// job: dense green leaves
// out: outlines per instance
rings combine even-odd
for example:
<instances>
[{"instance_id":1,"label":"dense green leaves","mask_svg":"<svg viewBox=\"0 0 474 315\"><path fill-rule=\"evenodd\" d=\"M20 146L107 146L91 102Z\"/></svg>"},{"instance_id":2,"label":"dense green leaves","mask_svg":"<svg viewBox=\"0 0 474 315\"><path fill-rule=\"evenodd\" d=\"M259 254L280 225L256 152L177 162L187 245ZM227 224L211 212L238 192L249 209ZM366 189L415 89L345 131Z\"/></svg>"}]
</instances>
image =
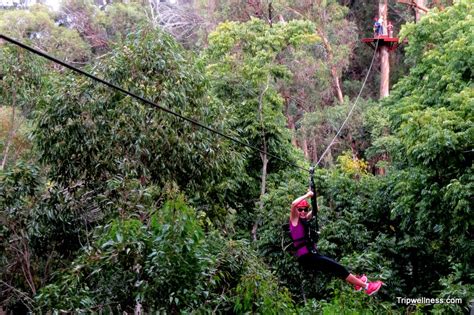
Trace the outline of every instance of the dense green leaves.
<instances>
[{"instance_id":1,"label":"dense green leaves","mask_svg":"<svg viewBox=\"0 0 474 315\"><path fill-rule=\"evenodd\" d=\"M245 242L225 242L214 232L206 235L203 230L200 215L185 205L181 199L167 203L150 217L146 225L136 219L117 219L96 231L95 241L74 261L68 270L57 274L57 282L42 289L37 298L40 308L46 310L56 309L75 311L83 311L122 310L131 312L140 305L147 312L156 310L172 312L197 309L208 311L217 308L224 310L240 312L254 311L261 312L291 309L292 303L287 293L279 289L273 276L263 268L260 261Z\"/></svg>"},{"instance_id":2,"label":"dense green leaves","mask_svg":"<svg viewBox=\"0 0 474 315\"><path fill-rule=\"evenodd\" d=\"M0 274L1 306L12 312L79 312L254 313L258 314L335 313L463 312L473 295L472 194L473 91L472 86L472 4L459 3L441 12L434 11L402 32L408 39L407 56L411 72L396 85L391 96L382 102L364 101L332 152L344 152L328 159L337 161L333 167L316 171L321 235L319 251L339 261L352 272L383 280L387 284L375 298L359 294L344 282L322 274L304 274L293 257L283 250L288 243L281 225L288 222L289 204L307 189L307 174L270 158L263 191L258 187L262 179L262 156L104 86L48 65L38 58L7 45L1 47L0 87L2 122L16 121L16 129L2 123L0 148L12 147L0 176ZM90 53L110 52L84 68L150 100L292 162L307 165L302 156L290 143L295 127L306 137L292 138L320 150L345 117L348 101L333 104L328 72L336 61L336 75L348 65L349 45L335 52L333 63L325 60L326 49L315 34L326 33L332 43L342 43L347 28L344 9L332 2L322 2L320 8L290 7L278 1L287 23L254 19L245 22L227 21L216 28L198 59L163 31L146 27L135 29L144 16L138 4L107 4L101 11L90 2L67 0L59 17L39 6L29 11L1 12L0 28L20 16L27 24L12 24L11 33L71 61L88 60ZM397 305L397 297L463 298L464 305ZM248 241L251 224L259 227L255 242ZM307 13L315 23L293 19L303 17L296 10ZM378 159L384 175L371 174ZM34 145L25 150L22 144L32 138ZM351 142L352 152L343 151ZM292 99L295 94L307 102Z\"/></svg>"},{"instance_id":3,"label":"dense green leaves","mask_svg":"<svg viewBox=\"0 0 474 315\"><path fill-rule=\"evenodd\" d=\"M293 75L288 67L278 62L279 56L287 49L299 50L312 45L320 39L314 33L314 25L306 21L292 21L288 23L279 23L271 26L261 20L252 19L247 22L226 22L219 25L214 32L209 35L209 45L203 55L201 62L206 64L206 71L213 92L220 101L220 105L226 114L225 125L227 129L236 131L239 138L252 145L284 160L295 161L296 156L290 144L290 133L285 129L286 119L283 113L283 100L277 89L277 80L284 80ZM240 150L244 152L246 172L237 177L244 187L238 191L240 203L234 206L242 210L239 219L239 227L250 230L250 225L256 223L256 217L263 214L255 213L253 208L265 189L261 187L264 167L271 181L272 175L287 169L287 165L276 159L269 158L268 167L263 161L262 155L256 151Z\"/></svg>"},{"instance_id":4,"label":"dense green leaves","mask_svg":"<svg viewBox=\"0 0 474 315\"><path fill-rule=\"evenodd\" d=\"M395 168L394 173L392 219L399 223L399 230L396 234L400 246L405 249L406 260L412 267L410 272L414 277L432 285L434 290L439 290L441 284L446 288L446 281L441 279L450 273L450 267L456 264L456 280L465 285L467 290L472 292L472 263L474 251L468 239L472 238L473 221L471 217L472 208L466 197L472 190L473 172L469 156L473 141L472 90L473 78L470 70L474 65L472 45L462 43L472 42L474 36L466 29L472 29L472 4L459 3L440 13L430 13L416 25L410 25L404 31L410 42L407 52L409 62L414 63L409 75L398 83L391 97L387 99L393 133L396 140L391 143ZM428 292L427 288L411 284L413 292ZM436 271L437 275L425 274L427 269ZM463 296L467 299L470 293L466 292Z\"/></svg>"},{"instance_id":5,"label":"dense green leaves","mask_svg":"<svg viewBox=\"0 0 474 315\"><path fill-rule=\"evenodd\" d=\"M211 194L215 188L225 189L228 182L223 175L239 170L234 160L238 158L230 144L210 133L163 111L87 80L72 75L63 80L52 94L43 97L41 110L37 114L34 138L41 155L42 161L51 165L51 174L60 184L83 180L90 186L94 181L99 185L114 177L135 179L140 180L142 184L155 183L162 185L173 182L184 188L201 187L192 191ZM219 111L203 106L211 97L206 94L206 83L199 71L186 60L187 54L166 34L149 30L144 30L129 37L127 41L115 51L108 62L99 66L103 77L133 92L140 92L141 96L179 113L210 125L220 116ZM221 129L216 123L214 128Z\"/></svg>"},{"instance_id":6,"label":"dense green leaves","mask_svg":"<svg viewBox=\"0 0 474 315\"><path fill-rule=\"evenodd\" d=\"M1 33L19 40L27 40L36 47L54 55L67 62L79 62L88 60L90 56L90 46L81 38L76 30L65 28L55 23L54 14L47 7L40 5L35 5L29 11L23 10L0 11L0 31Z\"/></svg>"}]
</instances>

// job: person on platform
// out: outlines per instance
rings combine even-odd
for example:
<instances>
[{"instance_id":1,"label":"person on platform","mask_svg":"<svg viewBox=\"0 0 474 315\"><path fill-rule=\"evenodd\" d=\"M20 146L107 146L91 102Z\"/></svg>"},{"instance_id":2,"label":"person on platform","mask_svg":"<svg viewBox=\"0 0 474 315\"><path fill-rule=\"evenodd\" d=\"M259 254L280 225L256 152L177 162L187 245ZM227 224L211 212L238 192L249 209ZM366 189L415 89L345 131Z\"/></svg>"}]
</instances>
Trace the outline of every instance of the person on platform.
<instances>
[{"instance_id":1,"label":"person on platform","mask_svg":"<svg viewBox=\"0 0 474 315\"><path fill-rule=\"evenodd\" d=\"M388 21L387 28L388 35L391 39L393 36L393 26L391 22L392 21Z\"/></svg>"}]
</instances>

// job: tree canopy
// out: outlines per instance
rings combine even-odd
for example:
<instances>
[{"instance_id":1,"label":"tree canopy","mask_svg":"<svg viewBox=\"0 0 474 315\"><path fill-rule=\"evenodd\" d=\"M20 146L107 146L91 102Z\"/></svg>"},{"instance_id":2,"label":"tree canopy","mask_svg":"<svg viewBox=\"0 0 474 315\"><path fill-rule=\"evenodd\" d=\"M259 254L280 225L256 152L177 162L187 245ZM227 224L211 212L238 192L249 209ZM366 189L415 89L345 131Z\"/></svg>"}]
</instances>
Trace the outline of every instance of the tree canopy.
<instances>
[{"instance_id":1,"label":"tree canopy","mask_svg":"<svg viewBox=\"0 0 474 315\"><path fill-rule=\"evenodd\" d=\"M290 202L307 191L308 174L302 170L317 161L346 117L363 81L357 69L370 64L365 53L360 55L355 36L363 34L360 18L370 14L353 3L277 1L245 1L109 2L98 5L89 1L65 0L57 13L40 4L24 9L0 9L0 32L55 56L172 111L199 122L228 136L224 137L52 63L3 41L0 45L0 291L0 307L11 313L33 312L216 313L310 314L315 313L460 313L468 311L474 294L472 193L474 33L473 4L463 0L441 9L434 8L418 22L404 24L399 37L408 43L393 59L399 69L390 96L379 101L371 91L364 93L358 107L315 172L321 232L318 250L347 266L351 272L387 283L377 296L367 296L323 273L305 273L285 248L289 243L281 227L288 222ZM397 297L459 298L462 303L404 305ZM233 143L229 136L249 145Z\"/></svg>"}]
</instances>

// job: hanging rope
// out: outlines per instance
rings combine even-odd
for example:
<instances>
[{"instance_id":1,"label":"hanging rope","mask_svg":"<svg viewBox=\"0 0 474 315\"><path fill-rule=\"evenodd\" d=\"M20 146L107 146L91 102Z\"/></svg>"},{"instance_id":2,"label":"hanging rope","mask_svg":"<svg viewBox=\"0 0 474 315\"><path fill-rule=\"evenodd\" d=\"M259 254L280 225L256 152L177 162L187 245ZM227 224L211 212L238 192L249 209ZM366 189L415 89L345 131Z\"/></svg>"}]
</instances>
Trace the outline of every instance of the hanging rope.
<instances>
[{"instance_id":1,"label":"hanging rope","mask_svg":"<svg viewBox=\"0 0 474 315\"><path fill-rule=\"evenodd\" d=\"M376 54L379 41L378 39L375 46L374 54L372 58L372 60L365 78L362 86L357 96L355 101L346 118L334 137L323 153L320 157L316 164L316 166L318 166L326 154L334 143L335 139L337 138L352 114L355 108L363 90L367 81L369 75L375 59Z\"/></svg>"},{"instance_id":2,"label":"hanging rope","mask_svg":"<svg viewBox=\"0 0 474 315\"><path fill-rule=\"evenodd\" d=\"M310 175L310 185L309 183L310 188L313 193L313 195L311 199L311 204L312 208L313 216L315 220L316 240L316 243L319 238L319 230L318 213L317 196L314 179L314 170L315 170L314 166L311 166L309 171Z\"/></svg>"},{"instance_id":3,"label":"hanging rope","mask_svg":"<svg viewBox=\"0 0 474 315\"><path fill-rule=\"evenodd\" d=\"M315 184L314 179L314 172L315 168L319 165L323 158L333 144L335 140L338 136L348 120L352 114L356 106L360 96L364 88L373 65L375 58L378 44L378 40L377 40L373 56L367 73L362 86L356 99L352 107L343 123L334 137L319 159L315 166L311 166L309 171L310 177L310 188L313 193L311 200L313 215L315 222L316 236L316 243L319 239L319 232L318 211L317 196Z\"/></svg>"}]
</instances>

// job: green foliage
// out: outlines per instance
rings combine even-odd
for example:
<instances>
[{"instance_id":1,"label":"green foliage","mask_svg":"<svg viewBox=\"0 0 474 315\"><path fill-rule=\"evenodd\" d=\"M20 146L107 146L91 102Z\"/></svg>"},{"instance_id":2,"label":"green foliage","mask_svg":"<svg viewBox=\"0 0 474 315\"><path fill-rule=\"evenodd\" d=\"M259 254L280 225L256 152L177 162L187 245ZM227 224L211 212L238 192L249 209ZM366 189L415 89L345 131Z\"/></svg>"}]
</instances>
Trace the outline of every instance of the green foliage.
<instances>
[{"instance_id":1,"label":"green foliage","mask_svg":"<svg viewBox=\"0 0 474 315\"><path fill-rule=\"evenodd\" d=\"M422 19L416 26L412 24L406 26L403 30L403 36L408 38L410 44L407 49L407 57L410 64L417 65L410 69L410 74L398 83L392 97L388 100L391 105L397 103L398 110L393 111L393 120L397 128L412 117L418 116L420 112L431 106L435 115L443 115L443 106L448 110L454 110L456 115L465 119L472 119L472 111L469 116L469 106L472 110L472 70L473 62L472 56L474 51L471 44L474 36L470 31L473 26L472 19L468 18L472 12L472 4L464 2L448 8L440 13L432 12ZM418 86L416 90L412 88Z\"/></svg>"},{"instance_id":2,"label":"green foliage","mask_svg":"<svg viewBox=\"0 0 474 315\"><path fill-rule=\"evenodd\" d=\"M97 54L101 54L107 51L108 41L106 29L100 22L103 18L104 14L91 0L62 0L57 17L57 19L61 24L70 29L72 29L78 32L82 38L86 40L88 45L91 47L92 53Z\"/></svg>"},{"instance_id":3,"label":"green foliage","mask_svg":"<svg viewBox=\"0 0 474 315\"><path fill-rule=\"evenodd\" d=\"M77 31L62 26L58 26L55 22L53 13L45 6L41 5L35 5L29 11L23 10L0 11L0 32L21 41L28 42L34 46L54 55L60 59L69 62L85 61L89 59L90 55L90 47L79 35Z\"/></svg>"},{"instance_id":4,"label":"green foliage","mask_svg":"<svg viewBox=\"0 0 474 315\"><path fill-rule=\"evenodd\" d=\"M325 151L346 118L353 104L346 99L343 104L338 104L317 109L311 112L305 112L300 122L300 130L298 130L298 137L300 141L306 141L310 143L314 152L321 154ZM341 154L351 147L353 155L359 154L363 156L365 143L367 140L367 133L363 125L365 121L365 114L366 110L370 110L372 104L358 104L350 119L341 132L335 142L326 153L321 163L331 165L338 160L332 157ZM316 154L314 164L320 159ZM357 143L358 150L355 149Z\"/></svg>"},{"instance_id":5,"label":"green foliage","mask_svg":"<svg viewBox=\"0 0 474 315\"><path fill-rule=\"evenodd\" d=\"M174 182L184 189L192 190L201 202L213 196L217 200L224 198L216 193L233 185L227 178L233 172L238 172L239 166L236 162L238 158L229 143L178 118L112 90L72 75L58 83L54 91L42 98L41 109L36 116L36 127L34 131L34 140L41 155L42 162L50 165L50 174L60 185L85 180L88 186L104 187L104 183L115 178L122 180L139 180L141 184L154 183L160 186ZM210 98L206 92L206 83L199 70L186 61L189 55L166 34L152 30L144 30L131 36L112 53L110 59L97 66L107 79L133 92L141 91L142 96L174 111L209 125L218 120L220 112L203 106Z\"/></svg>"},{"instance_id":6,"label":"green foliage","mask_svg":"<svg viewBox=\"0 0 474 315\"><path fill-rule=\"evenodd\" d=\"M74 261L69 272L58 276L59 283L45 287L37 297L42 308L49 309L67 309L72 310L101 308L105 305L119 304L123 310L133 310L135 303L140 303L147 308L161 308L170 309L183 306L196 300L199 291L196 287L196 278L207 261L201 256L203 232L194 218L195 214L180 201L167 203L156 215L150 218L149 225L144 225L138 219L116 219L106 226L96 230L97 238L90 248L86 248L85 252Z\"/></svg>"},{"instance_id":7,"label":"green foliage","mask_svg":"<svg viewBox=\"0 0 474 315\"><path fill-rule=\"evenodd\" d=\"M384 232L374 240L372 247L374 251L384 256L383 263L390 267L392 288L389 293L393 298L402 292L406 295L435 296L463 296L466 303L472 295L472 263L474 251L469 240L474 221L470 219L471 205L466 199L472 189L472 166L468 156L473 139L472 118L472 45L462 43L472 41L472 19L468 18L473 6L466 3L459 3L441 12L432 12L415 25L408 25L403 32L410 42L407 51L408 61L413 65L408 76L399 82L390 96L382 104L381 118L385 120L388 114L390 124L382 123L381 128L373 128L371 132L383 136L375 139L372 152L389 152L394 167L387 169L387 176L381 182L376 195L384 196L386 223L380 222L378 230ZM391 127L391 135L383 135L384 125ZM463 306L451 306L450 311L460 311ZM438 306L434 308L448 311L449 307ZM376 219L380 214L370 213ZM442 278L457 279L449 282ZM452 269L456 265L455 277ZM426 306L423 311L433 309ZM380 210L383 202L378 201ZM458 289L464 286L465 292Z\"/></svg>"},{"instance_id":8,"label":"green foliage","mask_svg":"<svg viewBox=\"0 0 474 315\"><path fill-rule=\"evenodd\" d=\"M103 15L99 16L99 20L106 30L109 41L117 41L124 38L129 34L136 31L140 25L145 23L146 16L142 6L137 3L132 2L127 4L123 3L114 3L106 5Z\"/></svg>"},{"instance_id":9,"label":"green foliage","mask_svg":"<svg viewBox=\"0 0 474 315\"><path fill-rule=\"evenodd\" d=\"M357 35L354 23L348 19L349 8L341 4L337 1L329 0L323 2L318 6L299 1L284 0L282 1L275 1L275 7L279 9L283 13L285 20L292 21L304 18L315 24L315 33L329 41L322 47L318 47L320 50L320 55L317 51L312 51L313 58L318 59L322 59L325 61L320 66L328 73L332 68L336 69L339 76L341 75L342 71L346 69L350 61L349 57L352 53L353 46L357 40ZM316 70L322 75L324 75L321 69ZM314 82L317 87L320 82ZM331 58L327 58L330 53Z\"/></svg>"},{"instance_id":10,"label":"green foliage","mask_svg":"<svg viewBox=\"0 0 474 315\"><path fill-rule=\"evenodd\" d=\"M404 172L400 172L394 191L397 205L393 210L392 217L399 217L404 230L411 235L416 235L421 244L432 244L421 252L427 255L427 265L436 264L428 257L442 255L434 261L461 265L459 279L465 282L472 281L472 263L474 251L468 240L474 221L470 219L471 205L466 199L472 190L473 175L471 162L468 157L474 136L472 109L472 89L473 79L471 71L474 65L472 45L467 44L474 39L472 32L472 19L468 18L472 12L472 4L463 2L456 4L442 12L429 14L416 26L410 25L404 31L410 42L410 47L407 51L409 61L417 64L410 70L410 74L397 85L393 94L387 101L390 110L393 132L397 139L395 161L400 168L404 168ZM448 271L447 263L443 266L431 268L444 270L440 275L446 275ZM437 249L442 249L444 254L439 253Z\"/></svg>"},{"instance_id":11,"label":"green foliage","mask_svg":"<svg viewBox=\"0 0 474 315\"><path fill-rule=\"evenodd\" d=\"M452 270L453 272L449 275L440 279L439 281L442 288L438 295L439 298L444 300L454 298L462 299L462 301L466 301L472 305L472 295L474 291L474 286L472 283L468 284L464 283L461 279L463 265L453 265ZM469 307L464 303L464 304L456 303L448 303L438 304L434 306L433 311L434 314L459 313L465 312L469 311ZM460 268L457 270L455 269Z\"/></svg>"},{"instance_id":12,"label":"green foliage","mask_svg":"<svg viewBox=\"0 0 474 315\"><path fill-rule=\"evenodd\" d=\"M463 1L441 12L433 11L416 25L409 25L403 32L410 42L406 51L411 73L397 84L391 96L379 104L365 101L341 140L360 142L359 152L344 153L331 169L316 171L321 236L318 249L358 274L365 273L372 279L381 279L387 284L376 297L367 297L341 281L319 273L306 275L284 248L288 244L281 227L288 219L290 202L307 190L307 176L278 161L270 159L263 213L255 212L261 168L261 155L235 146L192 125L83 78L50 72L45 62L5 44L0 50L1 105L14 106L27 119L35 109L33 131L34 147L14 165L12 155L0 177L0 275L1 305L13 312L132 312L140 308L146 312L300 314L431 312L439 314L464 312L473 295L472 194L472 68L472 4ZM259 147L266 145L269 151L287 160L303 162L302 154L291 147L283 108L297 116L318 106L332 104L326 51L314 34L325 30L331 43L344 43L351 25L345 19L346 10L327 0L309 14L315 22L293 20L302 6L284 13L287 23L273 23L273 28L261 20L222 23L209 38L209 44L198 61L163 32L145 28L131 34L144 17L137 4L109 4L100 12L91 2L70 0L64 3L62 15L56 16L39 6L29 11L0 12L0 28L69 61L88 61L91 53L107 52L112 39L121 42L98 63L86 66L87 70L171 109ZM322 143L347 114L347 102L305 115L303 122L304 136ZM397 296L463 298L464 305L395 305ZM297 109L303 103L281 97L288 91L307 93L315 105ZM357 153L372 165L384 157L385 176L372 176L364 160L354 158ZM259 222L258 240L252 244L231 238L248 234L248 226ZM350 44L334 52L338 72L346 67ZM238 15L242 11L227 11L222 14ZM301 80L310 75L321 81ZM7 123L0 133L6 139ZM42 159L38 166L34 160L37 155ZM365 151L369 137L373 145ZM66 25L55 26L54 19Z\"/></svg>"},{"instance_id":13,"label":"green foliage","mask_svg":"<svg viewBox=\"0 0 474 315\"><path fill-rule=\"evenodd\" d=\"M364 153L366 158L374 167L379 160L386 164L386 156L393 156L397 154L396 144L398 140L393 135L389 135L390 127L389 109L379 104L370 104L363 112L363 123L362 127L364 131L370 139L370 145ZM384 168L388 165L379 165L379 166Z\"/></svg>"},{"instance_id":14,"label":"green foliage","mask_svg":"<svg viewBox=\"0 0 474 315\"><path fill-rule=\"evenodd\" d=\"M238 71L232 74L242 76L250 85L259 84L266 81L269 73L278 78L278 73L285 69L274 63L277 54L290 45L295 46L308 45L320 40L313 32L313 25L305 21L293 21L287 24L278 23L272 27L260 20L254 19L246 23L228 22L220 24L214 32L209 35L209 46L207 53L209 59L220 62L208 66L211 73L215 75L223 74L231 75L233 69Z\"/></svg>"},{"instance_id":15,"label":"green foliage","mask_svg":"<svg viewBox=\"0 0 474 315\"><path fill-rule=\"evenodd\" d=\"M50 76L47 72L45 61L22 50L14 46L8 45L0 47L0 117L1 121L0 134L0 160L5 162L5 169L15 164L17 158L34 159L34 153L30 151L31 144L28 138L28 134L31 126L31 122L26 120L31 117L31 113L36 107L36 96L50 88Z\"/></svg>"},{"instance_id":16,"label":"green foliage","mask_svg":"<svg viewBox=\"0 0 474 315\"><path fill-rule=\"evenodd\" d=\"M19 113L27 118L31 118L31 112L35 109L38 95L44 93L51 88L50 83L51 78L48 74L47 64L44 60L24 51L17 47L9 45L5 45L0 48L0 84L1 106L15 107Z\"/></svg>"},{"instance_id":17,"label":"green foliage","mask_svg":"<svg viewBox=\"0 0 474 315\"><path fill-rule=\"evenodd\" d=\"M380 277L384 280L390 279L391 262L386 258L386 252L390 246L390 239L392 232L388 219L389 211L384 205L387 197L382 195L385 188L385 182L370 174L347 172L343 164L336 169L330 172L321 174L322 182L319 191L324 197L320 203L320 221L322 226L320 246L321 250L331 257L343 257L338 260L356 274L365 273L371 279Z\"/></svg>"},{"instance_id":18,"label":"green foliage","mask_svg":"<svg viewBox=\"0 0 474 315\"><path fill-rule=\"evenodd\" d=\"M178 199L167 203L149 218L146 224L137 219L118 219L103 227L98 227L95 232L95 240L72 264L70 268L57 274L55 282L43 288L37 296L38 308L44 310L95 311L107 310L107 306L132 312L138 303L147 311L169 311L201 309L202 310L233 310L237 312L257 311L262 312L288 309L292 307L291 300L286 292L278 288L275 281L246 243L232 241L224 242L214 232L206 236L203 230L200 215L185 205L183 201Z\"/></svg>"},{"instance_id":19,"label":"green foliage","mask_svg":"<svg viewBox=\"0 0 474 315\"><path fill-rule=\"evenodd\" d=\"M306 154L312 162L318 161L319 157L335 134L347 114L351 97L356 95L361 86L359 81L352 81L354 88L346 88L344 80L361 75L360 67L353 73L348 71L349 65L362 59L363 51L357 50L357 58L350 58L354 54L358 39L357 30L355 26L356 21L353 17L353 12L349 13L349 8L336 1L328 0L315 5L306 1L292 1L285 0L272 2L286 20L300 19L304 17L314 23L316 34L321 37L322 41L305 50L295 52L288 50L284 55L283 63L288 65L295 75L290 82L282 82L281 87L286 99L288 122L289 127L294 130L295 138L297 138L299 147L304 148ZM368 139L361 138L355 139L361 124L357 111L347 123L344 133L338 138L338 145L332 146L330 151L325 155L324 164L332 164L336 155L350 147L363 151ZM351 8L358 4L351 3Z\"/></svg>"},{"instance_id":20,"label":"green foliage","mask_svg":"<svg viewBox=\"0 0 474 315\"><path fill-rule=\"evenodd\" d=\"M39 171L37 167L20 163L15 167L10 168L5 172L0 172L0 220L1 224L0 233L0 270L1 290L7 294L3 294L0 302L3 305L13 306L19 302L27 306L31 306L31 297L35 293L35 289L39 284L39 278L35 277L37 271L42 269L41 262L29 258L37 257L30 251L29 245L31 232L31 219L30 208L40 201L37 193L41 188L42 184L38 175ZM12 290L9 284L13 284L16 290Z\"/></svg>"},{"instance_id":21,"label":"green foliage","mask_svg":"<svg viewBox=\"0 0 474 315\"><path fill-rule=\"evenodd\" d=\"M305 305L298 309L298 314L325 314L323 315L340 314L348 315L351 314L400 314L393 310L393 306L389 303L380 301L377 297L370 297L360 292L354 291L352 287L345 286L345 288L340 288L340 286L336 285L333 298L329 301L324 300L318 301L313 299L309 301ZM339 283L340 283L340 280L335 280Z\"/></svg>"},{"instance_id":22,"label":"green foliage","mask_svg":"<svg viewBox=\"0 0 474 315\"><path fill-rule=\"evenodd\" d=\"M221 23L214 32L209 35L209 44L200 61L206 65L206 73L210 80L212 91L220 100L220 106L226 115L225 127L229 130L235 130L239 138L255 147L264 148L272 154L286 160L294 161L296 157L290 145L290 135L284 127L286 119L282 112L283 100L277 91L276 80L289 78L292 74L287 67L277 62L278 57L287 49L299 50L319 40L314 34L314 24L304 21L292 21L286 24L282 23L274 24L272 28L262 20L252 19L246 23L234 22ZM242 201L234 206L239 209L238 226L247 229L256 221L251 211L260 195L259 183L262 170L262 156L257 152L244 150L246 172L237 177L242 186L238 192L238 199ZM286 169L288 166L270 157L267 172L270 176Z\"/></svg>"},{"instance_id":23,"label":"green foliage","mask_svg":"<svg viewBox=\"0 0 474 315\"><path fill-rule=\"evenodd\" d=\"M40 184L38 176L38 168L34 166L29 166L22 163L19 163L16 168L1 173L1 177L0 177L2 184L0 188L2 208L4 212L12 214L15 218L15 213L20 209L22 204L27 203L28 205L28 198L34 196Z\"/></svg>"},{"instance_id":24,"label":"green foliage","mask_svg":"<svg viewBox=\"0 0 474 315\"><path fill-rule=\"evenodd\" d=\"M0 174L0 220L2 224L0 242L2 266L0 270L0 276L2 281L2 290L9 292L1 303L13 308L20 307L22 303L31 309L33 303L31 299L39 287L43 286L49 279L52 271L68 263L75 253L88 238L88 228L96 223L103 215L103 210L99 210L97 202L91 201L91 195L79 184L74 187L60 187L46 180L38 166L20 161Z\"/></svg>"},{"instance_id":25,"label":"green foliage","mask_svg":"<svg viewBox=\"0 0 474 315\"><path fill-rule=\"evenodd\" d=\"M367 173L367 164L365 161L354 158L352 156L350 152L345 152L345 154L341 155L338 157L338 161L344 173L346 173L350 174L354 176L359 176L363 175Z\"/></svg>"},{"instance_id":26,"label":"green foliage","mask_svg":"<svg viewBox=\"0 0 474 315\"><path fill-rule=\"evenodd\" d=\"M224 243L214 245L215 261L208 273L210 275L208 288L209 294L201 310L219 310L227 312L248 313L270 313L291 312L293 309L293 303L286 289L279 286L276 278L264 263L261 258L249 245L246 241L239 241L229 240Z\"/></svg>"},{"instance_id":27,"label":"green foliage","mask_svg":"<svg viewBox=\"0 0 474 315\"><path fill-rule=\"evenodd\" d=\"M237 296L234 310L238 313L257 312L267 314L277 314L286 313L292 310L293 306L293 303L287 291L287 290L279 288L275 278L271 273L262 268L258 268L255 270L247 270L245 274L241 277L240 282L236 289Z\"/></svg>"},{"instance_id":28,"label":"green foliage","mask_svg":"<svg viewBox=\"0 0 474 315\"><path fill-rule=\"evenodd\" d=\"M0 152L2 152L0 159L6 158L3 154L7 154L7 161L6 166L8 167L10 160L13 160L19 157L21 158L26 156L29 152L30 146L30 142L27 137L29 129L28 124L25 120L24 116L12 107L5 106L0 108ZM6 147L10 144L9 152L5 153ZM10 136L12 141L9 142Z\"/></svg>"}]
</instances>

